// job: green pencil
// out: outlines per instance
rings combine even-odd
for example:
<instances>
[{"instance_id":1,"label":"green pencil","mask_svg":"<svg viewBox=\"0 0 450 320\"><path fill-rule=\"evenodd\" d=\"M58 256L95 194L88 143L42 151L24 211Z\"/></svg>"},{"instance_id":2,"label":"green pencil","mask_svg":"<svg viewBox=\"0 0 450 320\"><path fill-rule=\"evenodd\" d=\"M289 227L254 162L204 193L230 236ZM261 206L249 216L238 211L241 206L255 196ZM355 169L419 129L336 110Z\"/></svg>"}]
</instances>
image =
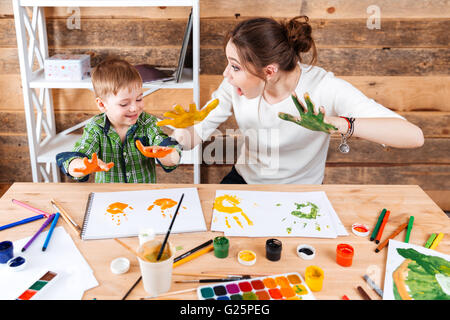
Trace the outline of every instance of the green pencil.
<instances>
[{"instance_id":1,"label":"green pencil","mask_svg":"<svg viewBox=\"0 0 450 320\"><path fill-rule=\"evenodd\" d=\"M432 234L431 235L427 241L425 245L425 248L429 248L435 239L436 238L436 234L434 233Z\"/></svg>"},{"instance_id":2,"label":"green pencil","mask_svg":"<svg viewBox=\"0 0 450 320\"><path fill-rule=\"evenodd\" d=\"M405 237L405 241L403 242L408 243L409 241L411 232L413 225L414 220L414 216L410 216L408 225L406 235Z\"/></svg>"},{"instance_id":3,"label":"green pencil","mask_svg":"<svg viewBox=\"0 0 450 320\"><path fill-rule=\"evenodd\" d=\"M383 209L379 217L375 227L374 228L372 234L370 238L370 241L373 241L376 237L380 226L383 220L385 214L387 210L385 209Z\"/></svg>"}]
</instances>

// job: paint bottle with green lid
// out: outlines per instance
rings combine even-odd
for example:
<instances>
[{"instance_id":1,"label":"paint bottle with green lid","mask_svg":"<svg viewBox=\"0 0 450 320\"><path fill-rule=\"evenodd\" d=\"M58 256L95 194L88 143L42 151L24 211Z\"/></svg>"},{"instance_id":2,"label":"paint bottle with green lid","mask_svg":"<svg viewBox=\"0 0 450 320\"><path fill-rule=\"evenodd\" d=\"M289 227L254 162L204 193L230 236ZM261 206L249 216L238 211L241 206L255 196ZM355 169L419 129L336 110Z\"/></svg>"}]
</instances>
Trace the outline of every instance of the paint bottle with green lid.
<instances>
[{"instance_id":1,"label":"paint bottle with green lid","mask_svg":"<svg viewBox=\"0 0 450 320\"><path fill-rule=\"evenodd\" d=\"M228 256L229 246L229 241L226 237L220 236L216 237L215 236L213 243L214 251L214 255L218 258L225 258Z\"/></svg>"}]
</instances>

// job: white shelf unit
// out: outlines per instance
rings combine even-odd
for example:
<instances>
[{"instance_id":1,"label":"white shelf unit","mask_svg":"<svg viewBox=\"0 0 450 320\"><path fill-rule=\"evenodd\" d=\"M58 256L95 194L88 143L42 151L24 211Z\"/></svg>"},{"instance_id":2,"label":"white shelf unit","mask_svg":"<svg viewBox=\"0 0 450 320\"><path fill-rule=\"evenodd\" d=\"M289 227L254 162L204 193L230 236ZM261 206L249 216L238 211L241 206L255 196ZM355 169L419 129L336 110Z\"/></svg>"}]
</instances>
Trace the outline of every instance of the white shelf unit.
<instances>
[{"instance_id":1,"label":"white shelf unit","mask_svg":"<svg viewBox=\"0 0 450 320\"><path fill-rule=\"evenodd\" d=\"M89 119L69 129L56 133L52 93L52 89L92 89L92 84L90 79L72 82L62 81L47 81L44 77L44 62L48 55L48 43L44 7L148 7L167 6L192 7L193 63L192 73L184 76L178 84L175 81L144 83L144 97L160 89L193 89L193 101L200 107L199 78L200 56L200 45L199 0L12 0L14 13L22 85L31 165L33 182L60 182L60 172L55 159L57 153L71 150L75 142L81 135L73 134L74 131L84 126ZM194 168L193 183L200 184L201 144L192 150L183 151L181 164L192 164ZM38 68L33 70L36 60ZM42 138L42 132L45 132L45 138Z\"/></svg>"}]
</instances>

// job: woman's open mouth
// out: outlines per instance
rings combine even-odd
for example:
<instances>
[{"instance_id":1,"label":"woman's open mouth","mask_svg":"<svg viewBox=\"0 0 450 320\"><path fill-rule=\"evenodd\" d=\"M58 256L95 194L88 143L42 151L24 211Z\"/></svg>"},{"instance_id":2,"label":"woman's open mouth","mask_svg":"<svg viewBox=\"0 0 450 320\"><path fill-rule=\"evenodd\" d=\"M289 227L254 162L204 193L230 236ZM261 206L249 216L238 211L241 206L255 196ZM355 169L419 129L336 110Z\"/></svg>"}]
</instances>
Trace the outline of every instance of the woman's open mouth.
<instances>
[{"instance_id":1,"label":"woman's open mouth","mask_svg":"<svg viewBox=\"0 0 450 320\"><path fill-rule=\"evenodd\" d=\"M242 96L243 94L242 89L238 87L237 88L237 92L239 96Z\"/></svg>"}]
</instances>

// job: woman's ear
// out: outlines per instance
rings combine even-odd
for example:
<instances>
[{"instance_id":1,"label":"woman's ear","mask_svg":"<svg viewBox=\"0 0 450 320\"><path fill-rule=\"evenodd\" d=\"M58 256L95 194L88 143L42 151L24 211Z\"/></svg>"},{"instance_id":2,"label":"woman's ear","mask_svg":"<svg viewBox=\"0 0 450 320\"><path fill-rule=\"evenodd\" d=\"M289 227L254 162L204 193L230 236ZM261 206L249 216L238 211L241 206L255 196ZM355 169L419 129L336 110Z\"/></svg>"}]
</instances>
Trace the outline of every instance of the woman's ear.
<instances>
[{"instance_id":1,"label":"woman's ear","mask_svg":"<svg viewBox=\"0 0 450 320\"><path fill-rule=\"evenodd\" d=\"M105 112L106 110L106 108L101 98L99 97L98 96L95 100L95 102L98 108L101 112Z\"/></svg>"},{"instance_id":2,"label":"woman's ear","mask_svg":"<svg viewBox=\"0 0 450 320\"><path fill-rule=\"evenodd\" d=\"M270 80L272 78L277 74L278 70L278 65L276 64L271 64L267 66L264 69L265 76L266 80Z\"/></svg>"}]
</instances>

